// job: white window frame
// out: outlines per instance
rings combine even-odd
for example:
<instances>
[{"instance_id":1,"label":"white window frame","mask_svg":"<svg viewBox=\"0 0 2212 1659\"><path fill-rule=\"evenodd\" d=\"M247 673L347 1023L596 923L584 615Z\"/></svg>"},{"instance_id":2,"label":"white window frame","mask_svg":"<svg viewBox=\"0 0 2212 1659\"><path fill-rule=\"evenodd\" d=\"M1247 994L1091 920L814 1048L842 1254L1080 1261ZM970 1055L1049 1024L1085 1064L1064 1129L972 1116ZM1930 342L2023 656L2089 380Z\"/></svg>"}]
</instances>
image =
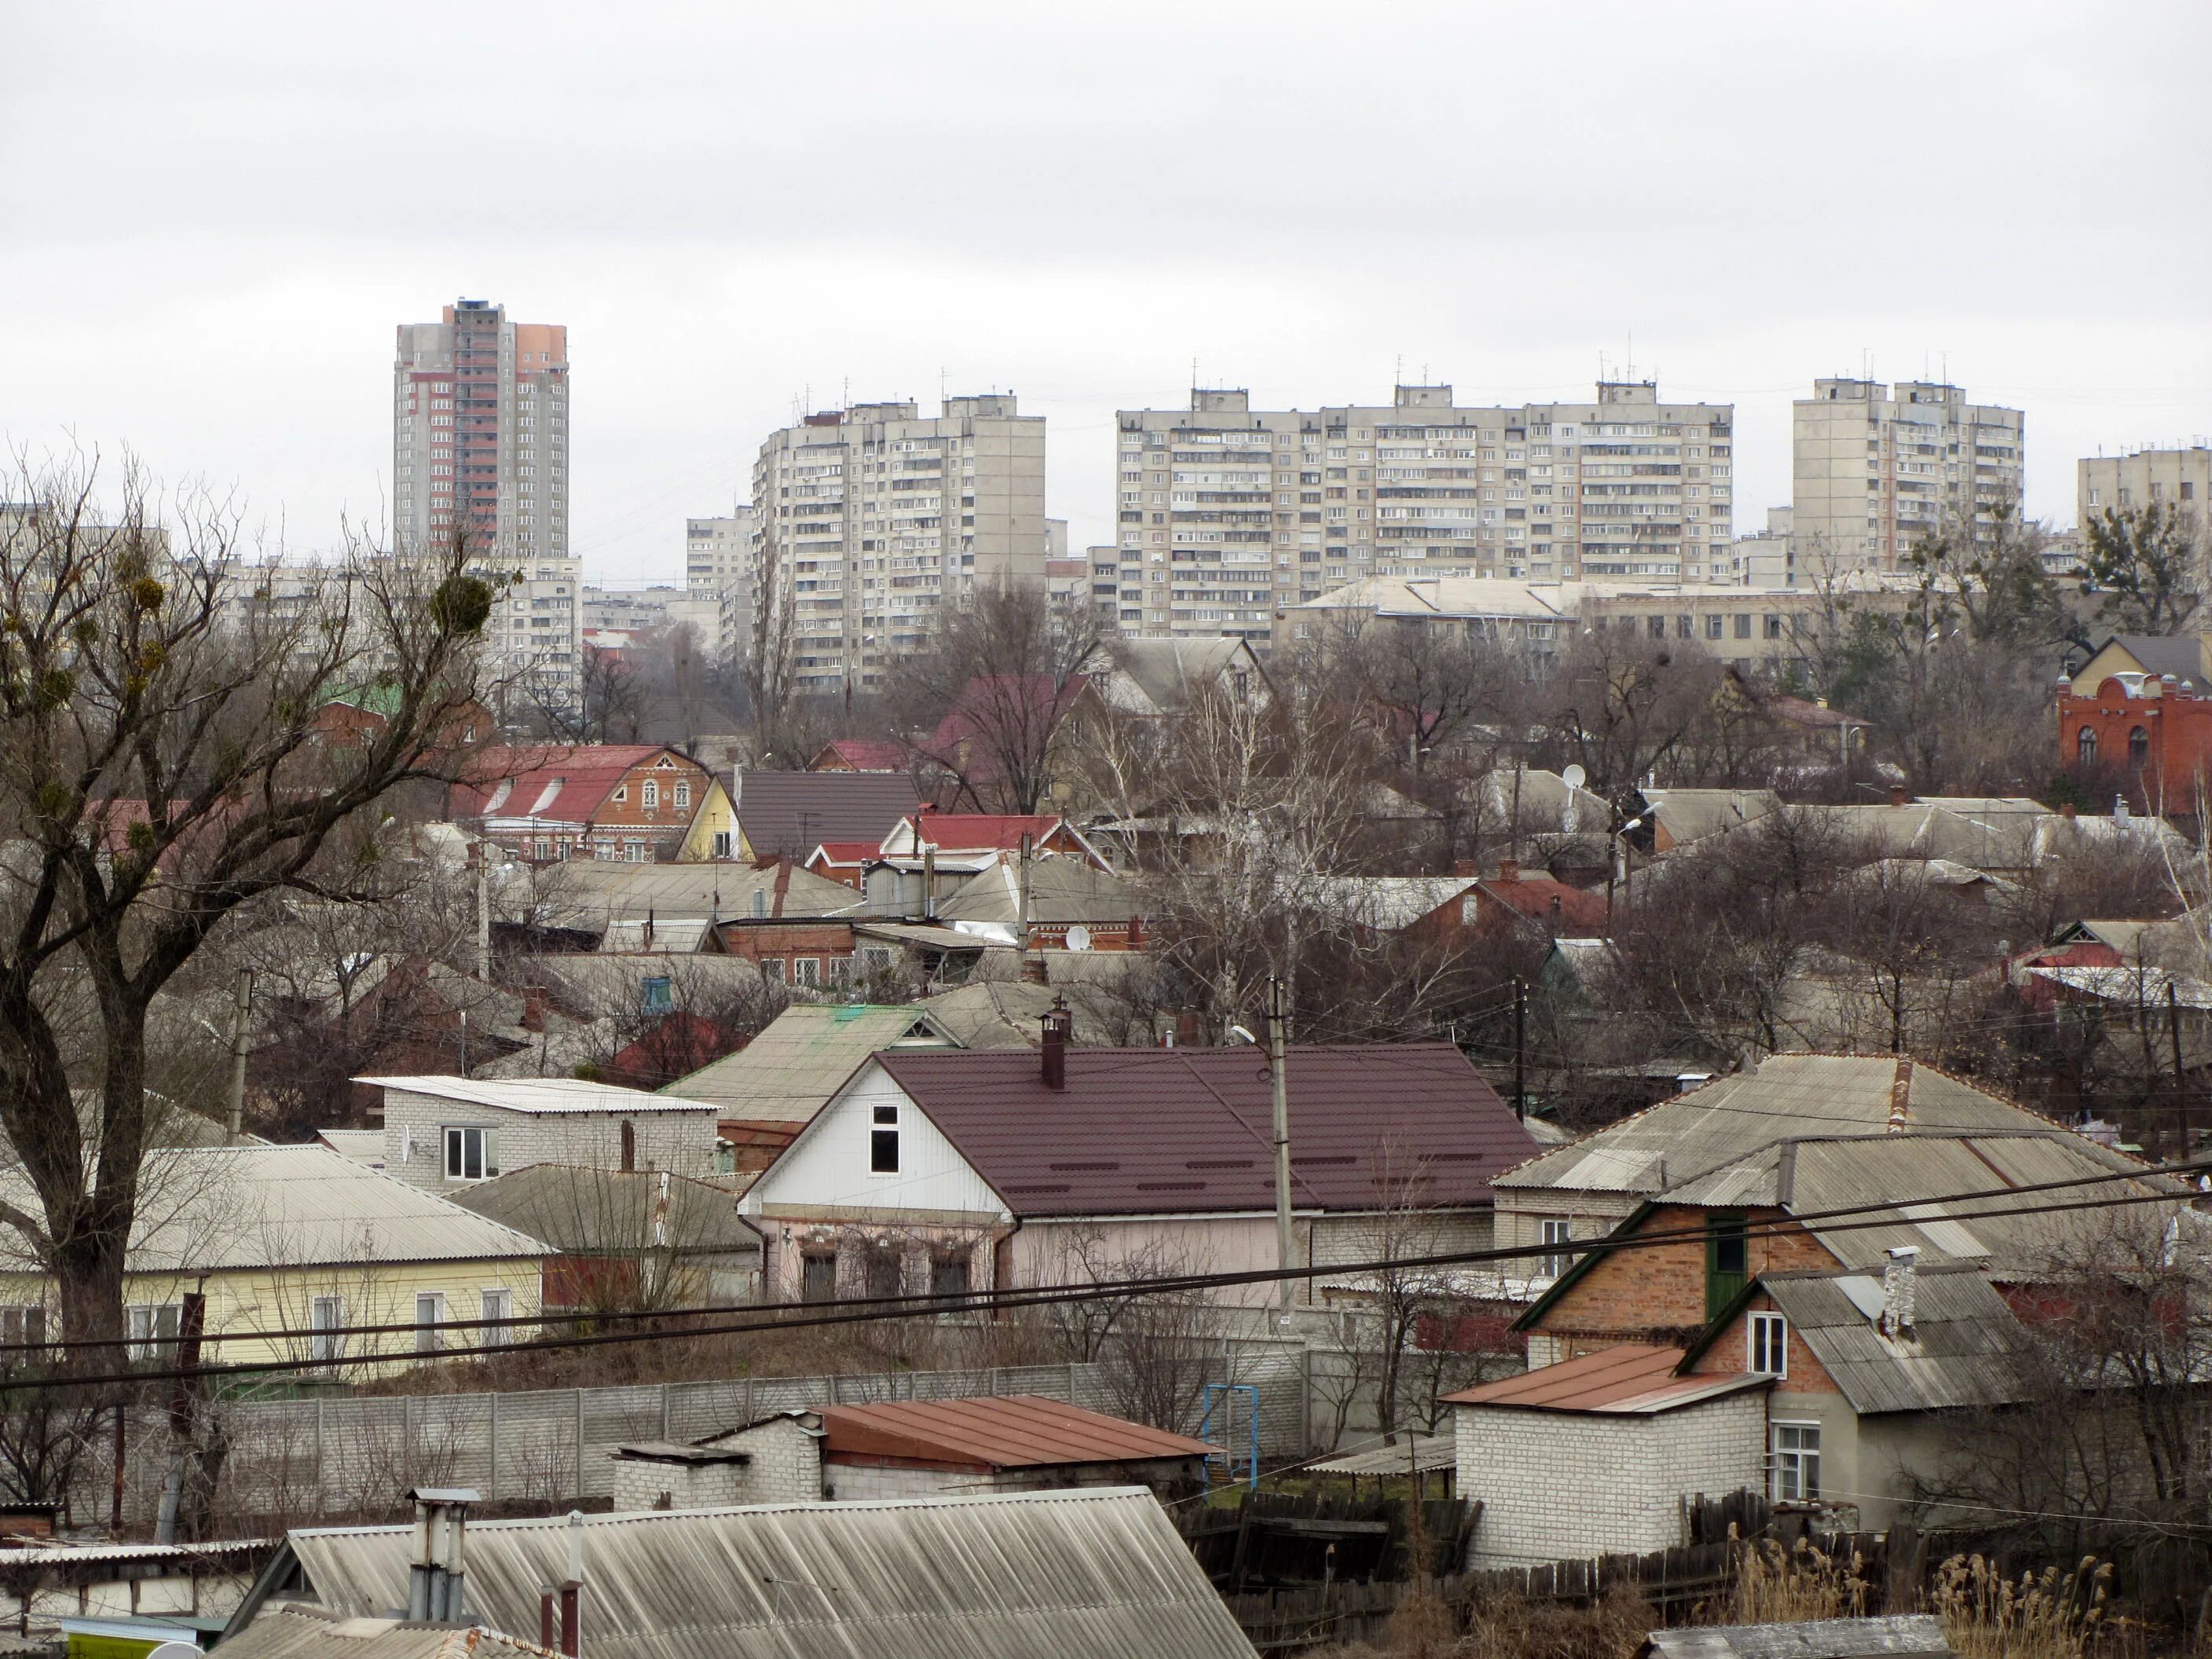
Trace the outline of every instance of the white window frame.
<instances>
[{"instance_id":1,"label":"white window frame","mask_svg":"<svg viewBox=\"0 0 2212 1659\"><path fill-rule=\"evenodd\" d=\"M414 1352L418 1354L434 1354L443 1351L440 1328L447 1321L447 1299L443 1291L416 1292L415 1302Z\"/></svg>"},{"instance_id":2,"label":"white window frame","mask_svg":"<svg viewBox=\"0 0 2212 1659\"><path fill-rule=\"evenodd\" d=\"M902 1173L902 1115L899 1106L893 1104L874 1104L872 1109L869 1137L870 1175L878 1176L896 1176ZM878 1170L876 1155L879 1136L887 1136L890 1167Z\"/></svg>"},{"instance_id":3,"label":"white window frame","mask_svg":"<svg viewBox=\"0 0 2212 1659\"><path fill-rule=\"evenodd\" d=\"M1746 1364L1748 1372L1786 1379L1789 1333L1787 1317L1779 1312L1752 1312L1746 1316ZM1761 1349L1765 1347L1770 1364L1761 1364Z\"/></svg>"},{"instance_id":4,"label":"white window frame","mask_svg":"<svg viewBox=\"0 0 2212 1659\"><path fill-rule=\"evenodd\" d=\"M345 1324L343 1297L335 1295L317 1295L312 1298L310 1308L310 1359L319 1364L334 1364L343 1358L344 1339L340 1328Z\"/></svg>"},{"instance_id":5,"label":"white window frame","mask_svg":"<svg viewBox=\"0 0 2212 1659\"><path fill-rule=\"evenodd\" d=\"M464 1182L474 1182L495 1178L500 1174L497 1159L497 1129L483 1126L450 1125L441 1127L441 1170L446 1180ZM468 1136L477 1136L477 1175L466 1174Z\"/></svg>"},{"instance_id":6,"label":"white window frame","mask_svg":"<svg viewBox=\"0 0 2212 1659\"><path fill-rule=\"evenodd\" d=\"M506 1286L481 1287L479 1293L479 1319L487 1322L512 1319L514 1316L513 1290ZM489 1347L510 1344L515 1340L515 1328L512 1326L495 1327L488 1325L478 1332L478 1346Z\"/></svg>"},{"instance_id":7,"label":"white window frame","mask_svg":"<svg viewBox=\"0 0 2212 1659\"><path fill-rule=\"evenodd\" d=\"M1547 1253L1539 1258L1539 1276L1555 1279L1563 1275L1571 1265L1573 1253L1563 1248L1553 1252L1552 1246L1565 1247L1572 1241L1572 1218L1545 1218L1540 1220L1540 1238Z\"/></svg>"},{"instance_id":8,"label":"white window frame","mask_svg":"<svg viewBox=\"0 0 2212 1659\"><path fill-rule=\"evenodd\" d=\"M129 1357L134 1361L174 1360L181 1346L173 1340L180 1334L181 1304L135 1304L126 1310L128 1335L130 1340Z\"/></svg>"},{"instance_id":9,"label":"white window frame","mask_svg":"<svg viewBox=\"0 0 2212 1659\"><path fill-rule=\"evenodd\" d=\"M1820 1495L1821 1424L1816 1421L1775 1420L1769 1424L1770 1497L1775 1501L1816 1502ZM1797 1444L1784 1446L1785 1433L1798 1437ZM1809 1462L1810 1481L1806 1480Z\"/></svg>"}]
</instances>

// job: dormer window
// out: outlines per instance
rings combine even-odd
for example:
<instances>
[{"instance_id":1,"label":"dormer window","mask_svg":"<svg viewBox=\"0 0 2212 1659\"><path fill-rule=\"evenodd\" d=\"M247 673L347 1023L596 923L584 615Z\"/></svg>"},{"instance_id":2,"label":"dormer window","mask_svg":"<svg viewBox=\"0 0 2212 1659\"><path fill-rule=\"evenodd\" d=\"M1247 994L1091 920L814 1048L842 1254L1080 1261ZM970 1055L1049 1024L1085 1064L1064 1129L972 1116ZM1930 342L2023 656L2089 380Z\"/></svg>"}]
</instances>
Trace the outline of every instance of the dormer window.
<instances>
[{"instance_id":1,"label":"dormer window","mask_svg":"<svg viewBox=\"0 0 2212 1659\"><path fill-rule=\"evenodd\" d=\"M1787 1320L1780 1313L1753 1313L1747 1318L1747 1370L1783 1378L1787 1376Z\"/></svg>"}]
</instances>

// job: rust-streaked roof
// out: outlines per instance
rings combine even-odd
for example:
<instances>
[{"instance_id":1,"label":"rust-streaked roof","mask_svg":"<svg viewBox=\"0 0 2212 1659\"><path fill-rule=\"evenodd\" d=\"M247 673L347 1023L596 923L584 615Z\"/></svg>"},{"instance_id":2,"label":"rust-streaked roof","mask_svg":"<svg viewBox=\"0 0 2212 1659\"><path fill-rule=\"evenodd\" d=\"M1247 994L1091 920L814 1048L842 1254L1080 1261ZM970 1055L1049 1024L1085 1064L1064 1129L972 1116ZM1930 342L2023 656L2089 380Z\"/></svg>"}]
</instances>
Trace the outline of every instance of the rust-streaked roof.
<instances>
[{"instance_id":1,"label":"rust-streaked roof","mask_svg":"<svg viewBox=\"0 0 2212 1659\"><path fill-rule=\"evenodd\" d=\"M1273 1206L1272 1091L1264 1052L1239 1048L1069 1048L1063 1090L1046 1088L1034 1050L889 1050L875 1059L1017 1216L1266 1212ZM1535 1144L1489 1085L1451 1043L1293 1047L1286 1062L1294 1206L1353 1212L1389 1204L1457 1206L1489 1202L1491 1176L1529 1156Z\"/></svg>"},{"instance_id":2,"label":"rust-streaked roof","mask_svg":"<svg viewBox=\"0 0 2212 1659\"><path fill-rule=\"evenodd\" d=\"M1761 1374L1677 1376L1676 1370L1685 1359L1685 1349L1626 1343L1443 1397L1450 1404L1611 1414L1645 1414L1672 1409L1748 1388L1768 1386L1774 1379Z\"/></svg>"},{"instance_id":3,"label":"rust-streaked roof","mask_svg":"<svg viewBox=\"0 0 2212 1659\"><path fill-rule=\"evenodd\" d=\"M1202 1457L1210 1449L1204 1442L1040 1396L1014 1395L822 1407L825 1454L832 1459L888 1457L1006 1468Z\"/></svg>"}]
</instances>

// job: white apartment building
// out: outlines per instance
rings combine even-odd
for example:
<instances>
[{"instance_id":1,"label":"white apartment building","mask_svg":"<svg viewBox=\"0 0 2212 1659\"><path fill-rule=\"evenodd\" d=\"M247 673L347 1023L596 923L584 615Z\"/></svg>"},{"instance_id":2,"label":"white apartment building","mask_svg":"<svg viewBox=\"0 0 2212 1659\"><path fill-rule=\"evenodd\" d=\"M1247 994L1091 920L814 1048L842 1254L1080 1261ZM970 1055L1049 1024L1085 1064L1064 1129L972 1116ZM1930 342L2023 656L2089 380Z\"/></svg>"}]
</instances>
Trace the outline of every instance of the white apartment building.
<instances>
[{"instance_id":1,"label":"white apartment building","mask_svg":"<svg viewBox=\"0 0 2212 1659\"><path fill-rule=\"evenodd\" d=\"M2077 463L2077 523L2083 527L2110 509L2162 504L2173 505L2204 525L2207 501L2212 501L2212 449L2201 443L2189 447L2147 448L2115 457L2083 458Z\"/></svg>"},{"instance_id":2,"label":"white apartment building","mask_svg":"<svg viewBox=\"0 0 2212 1659\"><path fill-rule=\"evenodd\" d=\"M1244 390L1194 390L1188 410L1119 412L1119 568L1112 596L1121 631L1140 637L1236 636L1266 642L1277 612L1344 583L1374 577L1497 577L1553 581L1601 577L1699 583L1725 574L1732 532L1733 406L1662 404L1653 382L1601 382L1587 403L1461 407L1449 386L1398 386L1392 404L1255 412ZM1094 559L1094 593L1105 583Z\"/></svg>"},{"instance_id":3,"label":"white apartment building","mask_svg":"<svg viewBox=\"0 0 2212 1659\"><path fill-rule=\"evenodd\" d=\"M741 661L749 645L752 627L752 569L756 520L748 506L725 516L688 519L686 528L686 586L703 643L718 661ZM714 613L711 629L704 626L705 606Z\"/></svg>"},{"instance_id":4,"label":"white apartment building","mask_svg":"<svg viewBox=\"0 0 2212 1659\"><path fill-rule=\"evenodd\" d=\"M789 658L791 685L802 695L879 687L894 656L923 644L939 608L979 589L1000 585L1043 586L1048 537L1044 509L1045 420L1020 415L1013 394L946 398L938 417L921 417L914 402L867 404L817 414L769 435L753 470L757 604L768 607L765 632Z\"/></svg>"},{"instance_id":5,"label":"white apartment building","mask_svg":"<svg viewBox=\"0 0 2212 1659\"><path fill-rule=\"evenodd\" d=\"M485 566L480 573L500 587L484 629L486 675L493 683L495 713L505 726L526 720L533 708L569 710L580 705L582 693L583 617L580 560L538 556Z\"/></svg>"},{"instance_id":6,"label":"white apartment building","mask_svg":"<svg viewBox=\"0 0 2212 1659\"><path fill-rule=\"evenodd\" d=\"M1813 398L1796 401L1793 419L1793 542L1796 570L1895 570L1921 538L1933 535L1947 521L1972 516L1979 540L1991 532L1997 510L2016 511L2022 494L2025 419L2020 410L1969 404L1962 389L1945 383L1902 382L1892 387L1866 379L1816 380Z\"/></svg>"}]
</instances>

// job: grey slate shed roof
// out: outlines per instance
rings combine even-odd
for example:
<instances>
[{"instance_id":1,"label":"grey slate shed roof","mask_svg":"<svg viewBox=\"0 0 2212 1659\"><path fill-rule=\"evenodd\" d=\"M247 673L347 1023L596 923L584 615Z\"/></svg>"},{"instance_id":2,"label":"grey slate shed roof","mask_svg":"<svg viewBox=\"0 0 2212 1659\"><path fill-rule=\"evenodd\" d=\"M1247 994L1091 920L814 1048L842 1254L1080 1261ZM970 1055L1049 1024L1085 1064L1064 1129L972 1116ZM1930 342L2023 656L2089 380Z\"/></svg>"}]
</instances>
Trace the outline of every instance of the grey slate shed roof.
<instances>
[{"instance_id":1,"label":"grey slate shed roof","mask_svg":"<svg viewBox=\"0 0 2212 1659\"><path fill-rule=\"evenodd\" d=\"M1253 1650L1152 1493L1143 1488L1100 1488L882 1502L836 1502L583 1517L586 1650L596 1659L1102 1659L1142 1654L1186 1659L1251 1659ZM405 1602L412 1526L301 1529L290 1534L240 1610L238 1627L297 1569L321 1605L348 1615L384 1613ZM569 1526L563 1517L470 1522L465 1542L469 1603L486 1622L505 1629L536 1628L540 1588L566 1577Z\"/></svg>"},{"instance_id":2,"label":"grey slate shed roof","mask_svg":"<svg viewBox=\"0 0 2212 1659\"><path fill-rule=\"evenodd\" d=\"M1871 1659L1890 1655L1948 1656L1952 1651L1937 1618L1928 1614L1907 1614L1731 1626L1694 1626L1651 1632L1638 1651L1638 1659Z\"/></svg>"},{"instance_id":3,"label":"grey slate shed roof","mask_svg":"<svg viewBox=\"0 0 2212 1659\"><path fill-rule=\"evenodd\" d=\"M1040 924L1124 923L1145 912L1144 899L1131 884L1080 859L1054 856L1032 860L1030 876L1030 917ZM1018 869L1014 862L1002 860L981 870L937 906L937 915L943 921L1013 924L1019 915Z\"/></svg>"},{"instance_id":4,"label":"grey slate shed roof","mask_svg":"<svg viewBox=\"0 0 2212 1659\"><path fill-rule=\"evenodd\" d=\"M1785 1139L1882 1133L1888 1121L1899 1063L1893 1056L1780 1054L1766 1058L1753 1071L1729 1074L1522 1164L1495 1178L1501 1193L1520 1190L1586 1191L1650 1195L1717 1170ZM2072 1133L2055 1121L1917 1063L1908 1080L1905 1124L1916 1129Z\"/></svg>"},{"instance_id":5,"label":"grey slate shed roof","mask_svg":"<svg viewBox=\"0 0 2212 1659\"><path fill-rule=\"evenodd\" d=\"M665 1249L678 1256L758 1256L760 1236L737 1216L733 1192L728 1188L665 1171L617 1170L540 1162L454 1191L450 1200L465 1209L550 1243L562 1252L623 1255Z\"/></svg>"},{"instance_id":6,"label":"grey slate shed roof","mask_svg":"<svg viewBox=\"0 0 2212 1659\"><path fill-rule=\"evenodd\" d=\"M1854 1412L1862 1415L2008 1403L2028 1397L2014 1360L2027 1347L2027 1335L2002 1297L1978 1272L1965 1267L1922 1269L1916 1273L1914 1330L1900 1342L1884 1337L1869 1309L1881 1306L1881 1286L1878 1274L1765 1276L1761 1285L1836 1383Z\"/></svg>"},{"instance_id":7,"label":"grey slate shed roof","mask_svg":"<svg viewBox=\"0 0 2212 1659\"><path fill-rule=\"evenodd\" d=\"M928 1012L915 1006L797 1004L787 1008L742 1049L674 1082L669 1093L714 1103L725 1117L793 1122L806 1122L870 1055L883 1049L905 1046L957 1047L954 1036Z\"/></svg>"},{"instance_id":8,"label":"grey slate shed roof","mask_svg":"<svg viewBox=\"0 0 2212 1659\"><path fill-rule=\"evenodd\" d=\"M250 1626L222 1644L228 1659L532 1659L551 1652L538 1644L476 1625L418 1623L394 1618L343 1617L304 1603L272 1603Z\"/></svg>"}]
</instances>

